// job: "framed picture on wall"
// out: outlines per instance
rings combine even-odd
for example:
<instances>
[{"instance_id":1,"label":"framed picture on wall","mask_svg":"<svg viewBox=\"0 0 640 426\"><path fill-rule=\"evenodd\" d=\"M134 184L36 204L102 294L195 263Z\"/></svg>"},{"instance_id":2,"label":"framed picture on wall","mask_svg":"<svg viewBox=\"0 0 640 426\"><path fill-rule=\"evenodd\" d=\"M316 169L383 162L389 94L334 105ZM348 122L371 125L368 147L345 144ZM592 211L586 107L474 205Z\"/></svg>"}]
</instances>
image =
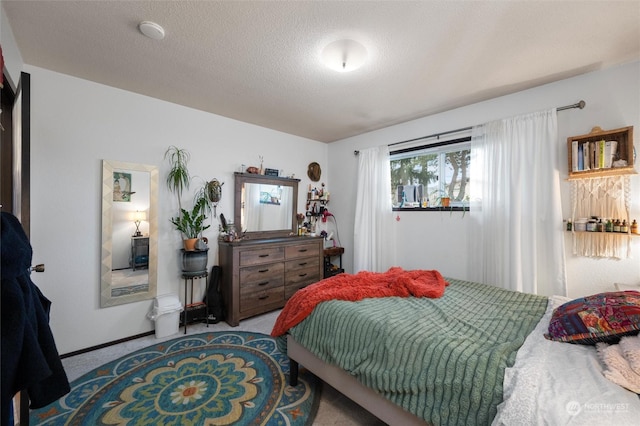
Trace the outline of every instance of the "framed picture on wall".
<instances>
[{"instance_id":1,"label":"framed picture on wall","mask_svg":"<svg viewBox=\"0 0 640 426\"><path fill-rule=\"evenodd\" d=\"M131 173L115 172L113 174L113 202L131 202L131 196L134 192L131 191Z\"/></svg>"}]
</instances>

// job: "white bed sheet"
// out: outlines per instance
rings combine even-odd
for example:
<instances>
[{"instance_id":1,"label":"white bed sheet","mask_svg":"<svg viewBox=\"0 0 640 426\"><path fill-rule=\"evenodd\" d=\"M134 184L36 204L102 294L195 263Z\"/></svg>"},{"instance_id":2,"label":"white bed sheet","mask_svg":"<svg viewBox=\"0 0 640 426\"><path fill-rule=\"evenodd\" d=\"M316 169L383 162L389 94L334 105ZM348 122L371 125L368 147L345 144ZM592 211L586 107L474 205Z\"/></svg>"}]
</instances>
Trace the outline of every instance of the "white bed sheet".
<instances>
[{"instance_id":1,"label":"white bed sheet","mask_svg":"<svg viewBox=\"0 0 640 426\"><path fill-rule=\"evenodd\" d=\"M547 330L553 309L570 299L559 296L552 296L545 314L518 352L514 366L505 370L504 385L504 401L499 406L492 425L598 425L640 425L640 400L637 395L611 382L603 376L601 366L595 347L547 340L543 335Z\"/></svg>"}]
</instances>

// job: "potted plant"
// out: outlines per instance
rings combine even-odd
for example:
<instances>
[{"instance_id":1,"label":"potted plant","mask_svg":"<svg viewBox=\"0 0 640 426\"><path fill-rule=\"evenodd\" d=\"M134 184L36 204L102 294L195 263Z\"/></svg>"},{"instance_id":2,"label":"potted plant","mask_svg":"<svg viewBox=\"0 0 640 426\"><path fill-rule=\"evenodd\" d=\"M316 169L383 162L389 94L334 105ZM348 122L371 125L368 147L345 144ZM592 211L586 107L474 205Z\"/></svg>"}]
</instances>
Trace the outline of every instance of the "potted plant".
<instances>
[{"instance_id":1,"label":"potted plant","mask_svg":"<svg viewBox=\"0 0 640 426\"><path fill-rule=\"evenodd\" d=\"M437 189L431 193L436 195L434 199L434 205L440 204L439 205L444 208L445 208L450 206L450 197L445 191Z\"/></svg>"},{"instance_id":2,"label":"potted plant","mask_svg":"<svg viewBox=\"0 0 640 426\"><path fill-rule=\"evenodd\" d=\"M182 207L182 193L190 188L191 178L188 168L188 163L190 159L190 154L187 150L173 146L170 146L165 153L165 159L169 160L170 168L166 181L168 189L175 194L178 202L179 212L178 217L173 217L169 220L183 236L183 272L197 272L206 271L208 256L207 239L202 237L202 232L211 226L204 222L207 218L206 214L211 208L210 202L201 189L195 194L193 207L189 210Z\"/></svg>"},{"instance_id":3,"label":"potted plant","mask_svg":"<svg viewBox=\"0 0 640 426\"><path fill-rule=\"evenodd\" d=\"M184 249L188 251L192 251L196 249L196 244L197 240L202 238L202 232L210 227L210 225L204 223L207 218L205 214L208 203L205 198L197 198L191 211L186 210L183 208L180 209L180 215L170 219L178 231L180 231L184 236Z\"/></svg>"},{"instance_id":4,"label":"potted plant","mask_svg":"<svg viewBox=\"0 0 640 426\"><path fill-rule=\"evenodd\" d=\"M182 206L181 202L182 198L182 194L185 189L189 189L189 186L191 178L187 167L190 159L190 154L187 150L175 147L176 146L170 146L165 153L164 158L169 160L170 166L170 170L167 175L166 182L168 189L176 195L180 211L182 211Z\"/></svg>"}]
</instances>

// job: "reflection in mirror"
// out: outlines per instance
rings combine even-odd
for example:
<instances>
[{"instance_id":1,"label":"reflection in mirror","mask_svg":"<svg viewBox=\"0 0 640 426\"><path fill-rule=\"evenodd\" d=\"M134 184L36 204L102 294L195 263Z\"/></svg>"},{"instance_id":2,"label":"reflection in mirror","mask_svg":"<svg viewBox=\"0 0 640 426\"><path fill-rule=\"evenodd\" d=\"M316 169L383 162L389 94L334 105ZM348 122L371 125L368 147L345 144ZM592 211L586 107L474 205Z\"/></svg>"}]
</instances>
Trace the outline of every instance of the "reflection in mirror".
<instances>
[{"instance_id":1,"label":"reflection in mirror","mask_svg":"<svg viewBox=\"0 0 640 426\"><path fill-rule=\"evenodd\" d=\"M297 189L300 180L251 174L235 173L235 206L234 219L236 227L248 238L258 238L281 237L292 235L296 235Z\"/></svg>"},{"instance_id":2,"label":"reflection in mirror","mask_svg":"<svg viewBox=\"0 0 640 426\"><path fill-rule=\"evenodd\" d=\"M149 299L156 297L157 279L157 209L158 171L156 167L138 164L103 160L102 189L102 257L101 280L101 307L106 307Z\"/></svg>"},{"instance_id":3,"label":"reflection in mirror","mask_svg":"<svg viewBox=\"0 0 640 426\"><path fill-rule=\"evenodd\" d=\"M264 185L260 184L246 183L242 193L242 199L243 205L241 221L244 229L251 231L269 231L280 230L289 228L292 220L292 198L293 192L291 187L283 187L279 185Z\"/></svg>"}]
</instances>

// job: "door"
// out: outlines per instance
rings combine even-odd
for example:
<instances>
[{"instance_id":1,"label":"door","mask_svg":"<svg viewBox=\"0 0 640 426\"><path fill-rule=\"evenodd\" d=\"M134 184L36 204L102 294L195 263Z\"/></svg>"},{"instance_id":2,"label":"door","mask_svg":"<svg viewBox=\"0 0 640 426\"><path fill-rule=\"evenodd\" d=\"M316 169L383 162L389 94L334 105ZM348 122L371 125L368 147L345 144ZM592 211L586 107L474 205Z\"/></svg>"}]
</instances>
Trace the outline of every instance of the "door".
<instances>
[{"instance_id":1,"label":"door","mask_svg":"<svg viewBox=\"0 0 640 426\"><path fill-rule=\"evenodd\" d=\"M22 72L15 94L10 86L9 81L5 78L5 86L2 90L2 129L1 168L2 180L0 202L2 211L10 211L20 220L27 235L30 236L30 74Z\"/></svg>"},{"instance_id":2,"label":"door","mask_svg":"<svg viewBox=\"0 0 640 426\"><path fill-rule=\"evenodd\" d=\"M12 89L10 82L5 76L1 99L2 98L0 164L1 183L0 188L0 209L14 214L21 222L26 234L30 238L30 74L22 72L15 93ZM21 395L17 398L19 402L19 412L15 413L15 424L29 425L29 403L26 395Z\"/></svg>"}]
</instances>

